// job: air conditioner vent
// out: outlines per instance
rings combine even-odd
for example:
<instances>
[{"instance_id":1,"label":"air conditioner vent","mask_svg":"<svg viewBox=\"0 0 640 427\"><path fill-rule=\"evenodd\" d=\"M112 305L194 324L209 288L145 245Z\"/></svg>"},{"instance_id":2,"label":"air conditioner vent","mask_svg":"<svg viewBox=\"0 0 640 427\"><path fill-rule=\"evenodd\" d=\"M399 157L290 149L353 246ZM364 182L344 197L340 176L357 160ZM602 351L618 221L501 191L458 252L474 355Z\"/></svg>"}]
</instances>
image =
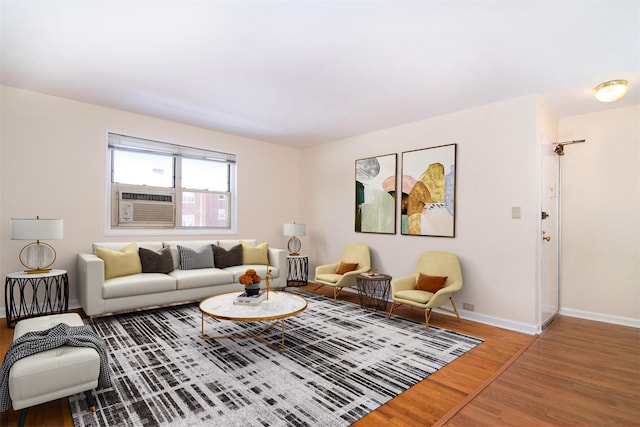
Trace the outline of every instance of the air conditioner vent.
<instances>
[{"instance_id":1,"label":"air conditioner vent","mask_svg":"<svg viewBox=\"0 0 640 427\"><path fill-rule=\"evenodd\" d=\"M130 192L121 192L121 200L136 200L145 201L168 202L173 202L173 195L161 194L138 193Z\"/></svg>"},{"instance_id":2,"label":"air conditioner vent","mask_svg":"<svg viewBox=\"0 0 640 427\"><path fill-rule=\"evenodd\" d=\"M174 195L170 194L123 191L119 192L118 208L118 226L174 226L175 210Z\"/></svg>"}]
</instances>

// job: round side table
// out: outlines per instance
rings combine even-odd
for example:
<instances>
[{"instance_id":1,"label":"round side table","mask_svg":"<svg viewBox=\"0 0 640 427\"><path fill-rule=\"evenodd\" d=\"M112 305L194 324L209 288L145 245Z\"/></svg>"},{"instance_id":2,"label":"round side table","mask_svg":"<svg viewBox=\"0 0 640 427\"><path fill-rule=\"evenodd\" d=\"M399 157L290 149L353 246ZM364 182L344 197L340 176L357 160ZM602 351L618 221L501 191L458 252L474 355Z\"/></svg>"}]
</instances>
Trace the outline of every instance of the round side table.
<instances>
[{"instance_id":1,"label":"round side table","mask_svg":"<svg viewBox=\"0 0 640 427\"><path fill-rule=\"evenodd\" d=\"M20 320L45 314L56 314L68 312L69 287L67 271L63 270L52 270L48 273L30 274L23 272L10 273L6 276L5 287L5 304L6 320L8 328L14 328L16 323Z\"/></svg>"},{"instance_id":2,"label":"round side table","mask_svg":"<svg viewBox=\"0 0 640 427\"><path fill-rule=\"evenodd\" d=\"M308 256L301 255L295 256L290 255L286 257L288 262L287 281L287 286L304 286L308 284L308 264L309 266Z\"/></svg>"},{"instance_id":3,"label":"round side table","mask_svg":"<svg viewBox=\"0 0 640 427\"><path fill-rule=\"evenodd\" d=\"M390 282L392 278L390 275L382 274L369 275L367 274L360 274L356 276L358 294L359 292L360 305L365 308L371 308L386 311L387 302L390 286Z\"/></svg>"}]
</instances>

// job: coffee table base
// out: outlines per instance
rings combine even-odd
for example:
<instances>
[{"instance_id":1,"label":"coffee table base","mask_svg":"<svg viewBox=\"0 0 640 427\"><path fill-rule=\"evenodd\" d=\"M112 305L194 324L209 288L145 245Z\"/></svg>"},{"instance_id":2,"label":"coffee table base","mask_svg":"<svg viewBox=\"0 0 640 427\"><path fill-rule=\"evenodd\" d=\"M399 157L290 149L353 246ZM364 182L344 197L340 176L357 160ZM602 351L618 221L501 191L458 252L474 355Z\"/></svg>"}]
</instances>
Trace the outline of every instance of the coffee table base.
<instances>
[{"instance_id":1,"label":"coffee table base","mask_svg":"<svg viewBox=\"0 0 640 427\"><path fill-rule=\"evenodd\" d=\"M201 337L204 339L221 339L244 338L253 338L257 339L273 349L281 353L284 352L285 346L285 325L284 318L272 321L270 324L257 332L252 334L243 334L221 335L206 335L204 331L204 314L202 314L202 328ZM279 346L266 340L261 334L270 329L279 322L281 322L281 341Z\"/></svg>"}]
</instances>

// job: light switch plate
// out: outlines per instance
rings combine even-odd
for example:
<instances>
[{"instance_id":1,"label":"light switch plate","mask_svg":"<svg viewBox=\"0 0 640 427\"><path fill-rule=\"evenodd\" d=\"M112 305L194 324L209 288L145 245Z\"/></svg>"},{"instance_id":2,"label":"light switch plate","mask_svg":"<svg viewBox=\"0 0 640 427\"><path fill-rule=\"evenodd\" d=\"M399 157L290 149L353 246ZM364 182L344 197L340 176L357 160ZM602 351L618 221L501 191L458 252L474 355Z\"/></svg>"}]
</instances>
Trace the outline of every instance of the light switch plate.
<instances>
[{"instance_id":1,"label":"light switch plate","mask_svg":"<svg viewBox=\"0 0 640 427\"><path fill-rule=\"evenodd\" d=\"M512 219L521 219L521 208L519 207L512 207Z\"/></svg>"}]
</instances>

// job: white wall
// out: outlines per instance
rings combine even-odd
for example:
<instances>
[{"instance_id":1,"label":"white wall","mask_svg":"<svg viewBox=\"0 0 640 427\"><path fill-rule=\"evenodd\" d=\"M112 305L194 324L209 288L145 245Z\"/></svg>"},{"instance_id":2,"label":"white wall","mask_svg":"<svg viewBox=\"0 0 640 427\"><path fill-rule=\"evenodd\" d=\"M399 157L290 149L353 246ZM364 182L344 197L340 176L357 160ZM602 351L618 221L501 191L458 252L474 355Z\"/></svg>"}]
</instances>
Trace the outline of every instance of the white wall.
<instances>
[{"instance_id":1,"label":"white wall","mask_svg":"<svg viewBox=\"0 0 640 427\"><path fill-rule=\"evenodd\" d=\"M89 250L93 241L163 240L162 236L105 237L105 192L106 136L109 131L167 142L231 152L238 154L238 233L234 235L211 235L206 237L235 238L256 238L259 242L266 241L273 247L286 248L286 239L282 234L282 224L296 219L298 207L300 154L298 150L149 117L8 87L1 87L0 180L2 184L0 195L0 276L23 269L18 260L18 252L27 242L10 240L9 218L14 217L64 218L64 240L49 242L56 248L58 257L54 267L69 270L71 301L76 297L75 283L76 253ZM172 236L171 239L199 237L195 236Z\"/></svg>"},{"instance_id":2,"label":"white wall","mask_svg":"<svg viewBox=\"0 0 640 427\"><path fill-rule=\"evenodd\" d=\"M560 120L560 140L586 139L585 143L565 146L565 156L561 157L562 179L562 234L563 238L561 288L561 313L640 327L640 105L597 113L581 115Z\"/></svg>"},{"instance_id":3,"label":"white wall","mask_svg":"<svg viewBox=\"0 0 640 427\"><path fill-rule=\"evenodd\" d=\"M303 250L310 255L311 270L317 265L337 261L346 242L358 242L371 246L373 267L395 277L411 273L421 252L428 250L454 251L460 257L464 276L464 288L454 298L460 309L464 302L475 304L475 313L465 313L469 317L492 322L497 320L512 328L533 331L537 328L537 260L539 200L539 157L537 151L538 97L529 96L476 108L313 147L303 151L302 160L304 164L300 199L303 218L307 222L308 235L303 241ZM456 238L449 238L400 235L399 218L396 235L354 233L355 159L398 152L398 178L401 174L401 152L457 142L456 203ZM511 219L512 206L521 206L522 220Z\"/></svg>"},{"instance_id":4,"label":"white wall","mask_svg":"<svg viewBox=\"0 0 640 427\"><path fill-rule=\"evenodd\" d=\"M110 131L169 142L233 152L239 157L239 213L238 238L253 237L277 247L285 247L287 238L281 235L282 222L306 222L308 235L302 238L303 253L310 255L310 278L316 265L336 261L346 242L361 242L371 246L373 266L396 277L410 273L421 251L435 249L455 252L461 257L465 287L455 298L460 308L465 301L475 305L475 313L463 313L466 317L525 331L535 331L538 319L537 249L539 245L539 157L537 143L540 132L553 134L554 122L536 96L518 98L313 147L300 151L272 144L144 116L7 87L0 88L0 276L22 268L16 257L24 242L8 240L10 217L60 217L65 219L65 240L52 242L59 253L55 267L69 270L72 302L75 298L75 255L97 240L154 240L163 236L106 237L104 231L106 133ZM566 147L563 161L563 260L561 308L567 314L638 325L640 321L639 270L640 248L639 106L562 119L560 140L587 138L587 143ZM452 143L458 143L456 238L442 238L400 235L399 221L396 235L354 233L355 159L398 153L398 177L401 174L401 152ZM511 219L511 206L522 208L522 220Z\"/></svg>"}]
</instances>

